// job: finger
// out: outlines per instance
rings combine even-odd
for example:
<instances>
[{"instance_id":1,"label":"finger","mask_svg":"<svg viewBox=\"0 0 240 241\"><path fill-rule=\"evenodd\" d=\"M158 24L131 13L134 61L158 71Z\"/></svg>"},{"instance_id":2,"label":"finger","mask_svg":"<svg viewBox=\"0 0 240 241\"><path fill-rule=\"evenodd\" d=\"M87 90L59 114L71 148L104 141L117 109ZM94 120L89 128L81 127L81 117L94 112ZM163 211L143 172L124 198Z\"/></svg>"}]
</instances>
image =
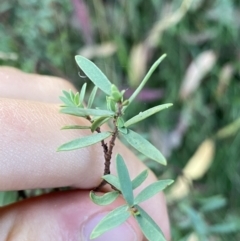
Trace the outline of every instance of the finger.
<instances>
[{"instance_id":1,"label":"finger","mask_svg":"<svg viewBox=\"0 0 240 241\"><path fill-rule=\"evenodd\" d=\"M0 209L0 226L1 240L34 240L38 241L45 240L67 240L72 241L79 240L83 241L88 240L92 230L103 217L110 211L119 206L125 204L119 197L115 202L108 206L98 206L90 201L88 191L67 191L63 192L54 193L34 198L14 204L4 208ZM112 240L119 241L123 240L128 241L141 241L143 237L132 216L127 222L95 239L97 241L108 241Z\"/></svg>"},{"instance_id":2,"label":"finger","mask_svg":"<svg viewBox=\"0 0 240 241\"><path fill-rule=\"evenodd\" d=\"M100 182L104 165L103 153L100 145L93 145L89 147L69 152L56 152L57 147L64 143L73 139L92 134L87 130L80 130L64 131L59 129L66 124L75 124L84 125L88 124L85 119L79 118L74 118L70 116L59 114L57 105L36 102L18 101L10 99L0 99L0 141L1 145L0 150L0 155L1 159L0 166L0 190L7 190L56 187L65 186L72 186L89 189L96 187ZM158 194L144 203L142 205L159 225L163 228L164 233L169 234L168 218L165 201L162 194ZM113 157L119 152L127 162L131 178L135 177L142 171L146 169L145 165L139 161L136 156L118 141L117 142L114 150ZM156 180L155 176L150 172L146 182L136 191L138 192ZM115 174L115 162L113 162L112 170Z\"/></svg>"},{"instance_id":3,"label":"finger","mask_svg":"<svg viewBox=\"0 0 240 241\"><path fill-rule=\"evenodd\" d=\"M11 67L0 67L0 97L19 99L32 100L53 103L60 103L59 97L62 93L62 90L68 90L70 89L75 90L75 87L69 82L63 79L57 77L47 76L43 76L36 74L25 73L15 68Z\"/></svg>"},{"instance_id":4,"label":"finger","mask_svg":"<svg viewBox=\"0 0 240 241\"><path fill-rule=\"evenodd\" d=\"M99 183L104 165L104 160L103 151L101 145L94 145L81 149L68 152L56 152L57 148L62 144L73 139L83 137L92 133L88 130L60 130L64 125L69 124L89 125L89 122L83 118L77 118L59 113L59 109L57 105L8 99L1 99L0 102L0 139L1 145L0 154L1 158L0 169L0 188L8 190L13 189L21 189L42 187L43 188L61 186L77 186L83 188L92 188ZM135 155L131 152L118 141L115 146L115 153L121 153L126 160L132 160L128 164L131 176L134 177L146 167L137 159Z\"/></svg>"},{"instance_id":5,"label":"finger","mask_svg":"<svg viewBox=\"0 0 240 241\"><path fill-rule=\"evenodd\" d=\"M2 167L0 171L4 175L0 175L0 187L8 189L36 188L37 187L53 187L67 185L77 185L82 188L91 188L97 185L102 174L103 154L100 147L93 146L76 151L61 153L56 152L58 146L77 137L82 137L91 133L87 131L59 131L66 124L74 124L87 125L91 124L84 119L75 118L60 114L57 106L53 105L18 100L2 99L0 102L0 129L3 134L0 138L2 146L0 156L6 161L1 162ZM51 93L51 83L49 91L48 81L53 82L57 86L66 88L68 84L62 80L63 84L58 84L61 80L49 77L44 77L37 75L27 74L13 68L6 67L2 67L2 76L7 75L11 81L15 81L16 86L20 84L22 88L16 88L16 96L19 89L23 96L29 95L29 88L33 96L37 101L44 96L39 91L38 82L41 82L44 90ZM1 78L0 85L7 91L7 96L11 96L12 90L9 88L8 83ZM135 170L133 174L138 173L139 165L133 161L134 165L131 171ZM127 151L131 158L136 160L136 157ZM12 181L6 178L9 176L15 179ZM96 157L101 160L96 162ZM47 82L44 78L48 78ZM87 169L91 166L91 170ZM14 182L16 186L12 186Z\"/></svg>"},{"instance_id":6,"label":"finger","mask_svg":"<svg viewBox=\"0 0 240 241\"><path fill-rule=\"evenodd\" d=\"M3 160L0 164L0 189L4 190L19 189L23 189L39 187L77 186L83 188L89 188L96 187L99 183L102 172L103 158L102 153L99 147L93 146L76 151L65 153L56 153L55 150L61 144L72 139L86 135L87 131L74 131L60 132L59 129L66 124L86 124L85 120L59 115L57 107L52 105L45 105L38 103L31 103L22 101L18 101L2 100L0 103L0 134L0 143L3 144L0 148L0 158ZM53 95L50 94L44 97L38 89L38 85L32 85L29 89L30 80L34 81L36 77L47 86L47 81L43 81L42 77L27 74L24 78L18 78L23 91L20 97L16 89L15 96L22 99L26 98L48 102L57 102L58 91ZM160 194L143 204L144 207L153 218L162 228L165 234L169 236L169 226L166 206L163 195ZM127 148L120 143L116 143L115 152L113 156L117 153L121 153L128 162L128 166L131 176L134 177L146 168ZM137 192L156 180L155 176L150 172L149 177L142 187L137 190ZM5 88L6 96L13 97L10 88ZM60 85L59 92L61 89L69 89L67 84L63 80L63 86ZM0 77L0 89L7 83L1 85L1 78ZM48 87L43 87L44 91L48 91ZM32 96L27 92L31 88ZM59 80L55 79L54 87ZM20 71L18 75L25 74ZM113 173L115 169L113 164ZM27 77L28 81L25 81Z\"/></svg>"}]
</instances>

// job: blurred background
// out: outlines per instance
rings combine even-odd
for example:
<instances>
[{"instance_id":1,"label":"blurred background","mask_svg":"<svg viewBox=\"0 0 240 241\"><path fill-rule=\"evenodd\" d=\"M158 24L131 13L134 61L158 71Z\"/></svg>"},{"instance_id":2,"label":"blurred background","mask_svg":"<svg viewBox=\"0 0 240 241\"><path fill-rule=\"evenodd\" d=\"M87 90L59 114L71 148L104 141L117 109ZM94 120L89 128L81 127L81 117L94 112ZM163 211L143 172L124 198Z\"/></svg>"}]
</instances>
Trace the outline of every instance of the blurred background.
<instances>
[{"instance_id":1,"label":"blurred background","mask_svg":"<svg viewBox=\"0 0 240 241\"><path fill-rule=\"evenodd\" d=\"M153 74L150 80L138 98L138 102L126 113L128 118L148 108L163 103L174 103L173 107L153 116L146 121L138 125L136 131L142 134L161 150L168 160L168 167L163 167L139 156L156 174L160 178L172 178L176 183L166 192L172 229L172 240L204 241L233 240L240 240L240 65L240 0L234 0L75 0L1 0L0 7L0 65L16 66L24 71L63 77L74 83L79 89L86 80L79 75L79 70L73 58L77 53L94 61L110 80L122 89L128 88L125 95L129 96L139 84L149 68L159 56L166 53L167 57ZM0 197L0 206L17 200L19 193L14 192L1 192ZM99 103L104 104L104 100L99 92ZM91 82L87 86L91 91Z\"/></svg>"}]
</instances>

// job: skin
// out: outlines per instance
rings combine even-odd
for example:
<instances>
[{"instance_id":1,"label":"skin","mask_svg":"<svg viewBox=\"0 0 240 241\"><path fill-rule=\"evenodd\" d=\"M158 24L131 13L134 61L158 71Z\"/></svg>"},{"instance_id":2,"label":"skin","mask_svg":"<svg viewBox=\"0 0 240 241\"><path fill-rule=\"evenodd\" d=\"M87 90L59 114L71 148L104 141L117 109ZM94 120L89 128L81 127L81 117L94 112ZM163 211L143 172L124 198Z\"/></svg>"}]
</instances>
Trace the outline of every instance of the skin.
<instances>
[{"instance_id":1,"label":"skin","mask_svg":"<svg viewBox=\"0 0 240 241\"><path fill-rule=\"evenodd\" d=\"M75 124L80 125L89 124L85 119L77 118L59 113L59 97L63 90L76 89L67 81L59 78L25 73L10 67L0 67L0 158L0 190L16 190L40 188L51 188L69 186L74 190L47 194L32 198L4 207L0 209L0 240L76 240L79 230L87 218L100 212L107 212L122 204L123 200L119 197L112 205L105 207L101 207L92 203L89 198L89 191L100 183L103 170L103 157L102 150L99 145L95 145L75 151L65 152L56 152L57 147L66 142L76 138L91 134L88 130L60 130L64 125ZM169 222L165 200L163 194L159 193L141 205L159 225L167 239L170 240ZM128 161L128 168L132 179L147 167L128 149L117 140L113 156L120 152L124 159ZM145 240L140 230L134 220L130 218L127 223L135 230L139 241ZM136 194L148 185L157 180L151 171L145 183L136 190ZM112 173L115 174L115 166L112 162Z\"/></svg>"}]
</instances>

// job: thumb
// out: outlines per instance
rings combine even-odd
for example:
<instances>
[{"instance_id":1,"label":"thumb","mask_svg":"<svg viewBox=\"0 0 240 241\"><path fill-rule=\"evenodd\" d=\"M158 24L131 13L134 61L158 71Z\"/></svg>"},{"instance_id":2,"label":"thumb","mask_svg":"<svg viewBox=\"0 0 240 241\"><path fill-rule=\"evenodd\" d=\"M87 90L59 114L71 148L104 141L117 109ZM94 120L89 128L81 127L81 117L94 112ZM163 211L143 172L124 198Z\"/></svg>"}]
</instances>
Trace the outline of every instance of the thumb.
<instances>
[{"instance_id":1,"label":"thumb","mask_svg":"<svg viewBox=\"0 0 240 241\"><path fill-rule=\"evenodd\" d=\"M93 229L106 214L115 208L123 204L123 200L119 199L112 204L106 207L96 205L89 199L89 191L65 191L63 192L52 193L22 201L0 209L0 220L1 224L0 231L2 238L1 240L34 240L38 241L45 240L64 240L73 241L78 240L85 241L90 240L90 235ZM110 240L121 241L142 241L144 237L132 217L123 224L109 231L95 239L95 241L106 241Z\"/></svg>"}]
</instances>

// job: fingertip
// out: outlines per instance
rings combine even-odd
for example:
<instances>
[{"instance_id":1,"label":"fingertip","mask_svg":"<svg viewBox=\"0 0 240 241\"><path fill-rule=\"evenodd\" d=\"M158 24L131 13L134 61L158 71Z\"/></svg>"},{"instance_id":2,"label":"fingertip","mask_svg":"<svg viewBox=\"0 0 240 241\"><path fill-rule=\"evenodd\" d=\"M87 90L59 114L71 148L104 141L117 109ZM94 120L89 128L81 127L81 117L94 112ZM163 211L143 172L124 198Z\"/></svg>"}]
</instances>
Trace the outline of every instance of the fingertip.
<instances>
[{"instance_id":1,"label":"fingertip","mask_svg":"<svg viewBox=\"0 0 240 241\"><path fill-rule=\"evenodd\" d=\"M89 198L89 191L65 191L61 192L53 193L23 201L2 209L0 213L0 223L1 221L0 233L5 237L11 237L11 240L73 240L90 240L89 238L93 229L105 215L115 208L123 204L123 200L120 198L110 205L104 207L94 204ZM128 241L141 241L143 237L141 232L137 225L131 217L126 223L104 234L95 240L98 241L105 240L103 241L112 240L119 241L123 240ZM4 224L8 219L8 230Z\"/></svg>"}]
</instances>

